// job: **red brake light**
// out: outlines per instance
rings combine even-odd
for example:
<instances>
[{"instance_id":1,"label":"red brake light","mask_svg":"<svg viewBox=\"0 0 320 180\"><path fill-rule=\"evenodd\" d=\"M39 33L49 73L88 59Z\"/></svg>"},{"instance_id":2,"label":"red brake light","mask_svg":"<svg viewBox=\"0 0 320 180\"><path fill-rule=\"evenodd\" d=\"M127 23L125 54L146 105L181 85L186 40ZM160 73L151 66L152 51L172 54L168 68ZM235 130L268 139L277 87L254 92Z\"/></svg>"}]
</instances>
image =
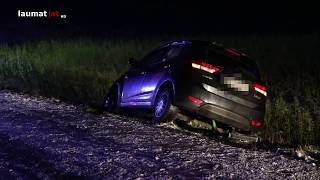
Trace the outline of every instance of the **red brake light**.
<instances>
[{"instance_id":1,"label":"red brake light","mask_svg":"<svg viewBox=\"0 0 320 180\"><path fill-rule=\"evenodd\" d=\"M260 127L264 125L265 124L261 121L254 120L250 120L250 125L253 127Z\"/></svg>"},{"instance_id":2,"label":"red brake light","mask_svg":"<svg viewBox=\"0 0 320 180\"><path fill-rule=\"evenodd\" d=\"M192 96L188 96L189 101L193 102L191 103L200 104L204 102L200 99L196 98Z\"/></svg>"},{"instance_id":3,"label":"red brake light","mask_svg":"<svg viewBox=\"0 0 320 180\"><path fill-rule=\"evenodd\" d=\"M252 86L254 90L264 95L265 96L267 96L267 88L266 87L256 83L252 83Z\"/></svg>"},{"instance_id":4,"label":"red brake light","mask_svg":"<svg viewBox=\"0 0 320 180\"><path fill-rule=\"evenodd\" d=\"M207 63L203 61L192 61L192 67L194 68L203 70L210 73L214 73L219 71L222 69L219 67L217 67Z\"/></svg>"},{"instance_id":5,"label":"red brake light","mask_svg":"<svg viewBox=\"0 0 320 180\"><path fill-rule=\"evenodd\" d=\"M232 54L237 56L241 56L241 54L233 50L228 48L224 48L224 50Z\"/></svg>"}]
</instances>

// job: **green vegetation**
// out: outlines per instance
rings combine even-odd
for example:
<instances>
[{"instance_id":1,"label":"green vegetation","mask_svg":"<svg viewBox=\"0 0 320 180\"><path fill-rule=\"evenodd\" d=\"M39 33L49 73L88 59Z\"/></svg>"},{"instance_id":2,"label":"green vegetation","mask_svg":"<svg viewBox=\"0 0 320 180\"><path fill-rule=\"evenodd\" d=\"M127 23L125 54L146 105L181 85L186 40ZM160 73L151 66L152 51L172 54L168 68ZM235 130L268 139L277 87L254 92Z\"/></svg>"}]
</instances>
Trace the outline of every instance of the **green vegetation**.
<instances>
[{"instance_id":1,"label":"green vegetation","mask_svg":"<svg viewBox=\"0 0 320 180\"><path fill-rule=\"evenodd\" d=\"M12 45L0 44L0 87L20 90L31 93L54 97L78 103L84 103L92 105L100 105L105 94L112 83L116 79L128 68L127 61L130 57L140 57L145 53L164 42L185 37L154 38L147 39L104 39L100 40L90 39L52 40L25 43ZM318 51L319 43L319 35L314 34L306 35L283 35L261 36L223 37L204 36L190 37L194 39L201 39L214 41L222 43L226 46L242 50L258 61L264 78L269 88L269 98L267 104L266 125L262 136L270 142L291 145L307 145L320 146L320 77L320 60Z\"/></svg>"},{"instance_id":2,"label":"green vegetation","mask_svg":"<svg viewBox=\"0 0 320 180\"><path fill-rule=\"evenodd\" d=\"M77 40L57 41L46 41L34 42L10 46L2 44L0 48L0 76L1 86L3 87L21 90L35 94L40 94L59 98L79 103L98 104L100 103L108 88L117 77L127 69L127 62L128 58L145 52L149 44L141 43L137 41L106 41L83 39L75 39Z\"/></svg>"}]
</instances>

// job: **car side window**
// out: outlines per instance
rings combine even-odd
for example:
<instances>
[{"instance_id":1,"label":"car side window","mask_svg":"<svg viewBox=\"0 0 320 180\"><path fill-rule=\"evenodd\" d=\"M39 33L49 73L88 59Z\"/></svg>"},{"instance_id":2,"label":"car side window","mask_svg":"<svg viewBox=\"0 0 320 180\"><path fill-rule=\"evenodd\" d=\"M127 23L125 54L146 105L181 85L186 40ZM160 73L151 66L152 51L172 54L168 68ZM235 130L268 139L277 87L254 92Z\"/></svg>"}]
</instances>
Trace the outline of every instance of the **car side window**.
<instances>
[{"instance_id":1,"label":"car side window","mask_svg":"<svg viewBox=\"0 0 320 180\"><path fill-rule=\"evenodd\" d=\"M160 62L165 61L166 57L167 59L167 54L169 50L169 48L163 48L152 52L143 58L141 61L142 66L149 66L153 64L159 63Z\"/></svg>"},{"instance_id":2,"label":"car side window","mask_svg":"<svg viewBox=\"0 0 320 180\"><path fill-rule=\"evenodd\" d=\"M147 67L155 66L164 62L172 60L179 56L183 48L183 46L179 45L176 46L171 46L163 48L160 49L152 52L144 57L140 62L142 66Z\"/></svg>"},{"instance_id":3,"label":"car side window","mask_svg":"<svg viewBox=\"0 0 320 180\"><path fill-rule=\"evenodd\" d=\"M179 56L183 48L183 46L179 45L175 46L174 46L168 51L167 55L169 60L173 59Z\"/></svg>"}]
</instances>

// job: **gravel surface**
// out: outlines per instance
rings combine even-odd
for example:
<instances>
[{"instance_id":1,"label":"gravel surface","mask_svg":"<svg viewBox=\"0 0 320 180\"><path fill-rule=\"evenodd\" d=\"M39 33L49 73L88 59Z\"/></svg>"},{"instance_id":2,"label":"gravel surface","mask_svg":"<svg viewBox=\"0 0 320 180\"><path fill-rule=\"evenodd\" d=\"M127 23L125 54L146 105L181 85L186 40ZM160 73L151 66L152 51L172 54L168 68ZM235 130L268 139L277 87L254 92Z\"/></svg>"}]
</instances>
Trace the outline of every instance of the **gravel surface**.
<instances>
[{"instance_id":1,"label":"gravel surface","mask_svg":"<svg viewBox=\"0 0 320 180\"><path fill-rule=\"evenodd\" d=\"M260 149L243 148L197 134L177 129L172 123L165 124L160 127L156 127L142 119L112 114L96 114L85 112L81 106L77 106L51 99L20 94L2 90L0 94L0 175L1 179L54 179L58 178L123 179L194 179L281 179L320 179L320 169L318 165L277 151L271 151Z\"/></svg>"}]
</instances>

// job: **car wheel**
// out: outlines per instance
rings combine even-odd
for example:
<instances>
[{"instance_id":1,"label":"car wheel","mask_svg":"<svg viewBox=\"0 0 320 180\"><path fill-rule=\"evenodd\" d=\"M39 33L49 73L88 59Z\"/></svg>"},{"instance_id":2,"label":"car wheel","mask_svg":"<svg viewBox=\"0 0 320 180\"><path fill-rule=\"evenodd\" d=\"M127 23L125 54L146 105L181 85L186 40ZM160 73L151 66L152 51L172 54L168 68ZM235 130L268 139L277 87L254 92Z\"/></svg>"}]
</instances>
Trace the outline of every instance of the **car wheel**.
<instances>
[{"instance_id":1,"label":"car wheel","mask_svg":"<svg viewBox=\"0 0 320 180\"><path fill-rule=\"evenodd\" d=\"M118 112L119 110L117 102L118 102L118 98L117 91L116 87L112 87L114 88L111 88L104 100L104 106L105 110L109 111L110 112Z\"/></svg>"},{"instance_id":2,"label":"car wheel","mask_svg":"<svg viewBox=\"0 0 320 180\"><path fill-rule=\"evenodd\" d=\"M161 91L157 94L156 99L154 105L152 116L152 122L155 124L162 122L164 122L168 117L170 113L169 111L171 104L171 100L170 93L168 89L162 89L164 90L159 90Z\"/></svg>"}]
</instances>

